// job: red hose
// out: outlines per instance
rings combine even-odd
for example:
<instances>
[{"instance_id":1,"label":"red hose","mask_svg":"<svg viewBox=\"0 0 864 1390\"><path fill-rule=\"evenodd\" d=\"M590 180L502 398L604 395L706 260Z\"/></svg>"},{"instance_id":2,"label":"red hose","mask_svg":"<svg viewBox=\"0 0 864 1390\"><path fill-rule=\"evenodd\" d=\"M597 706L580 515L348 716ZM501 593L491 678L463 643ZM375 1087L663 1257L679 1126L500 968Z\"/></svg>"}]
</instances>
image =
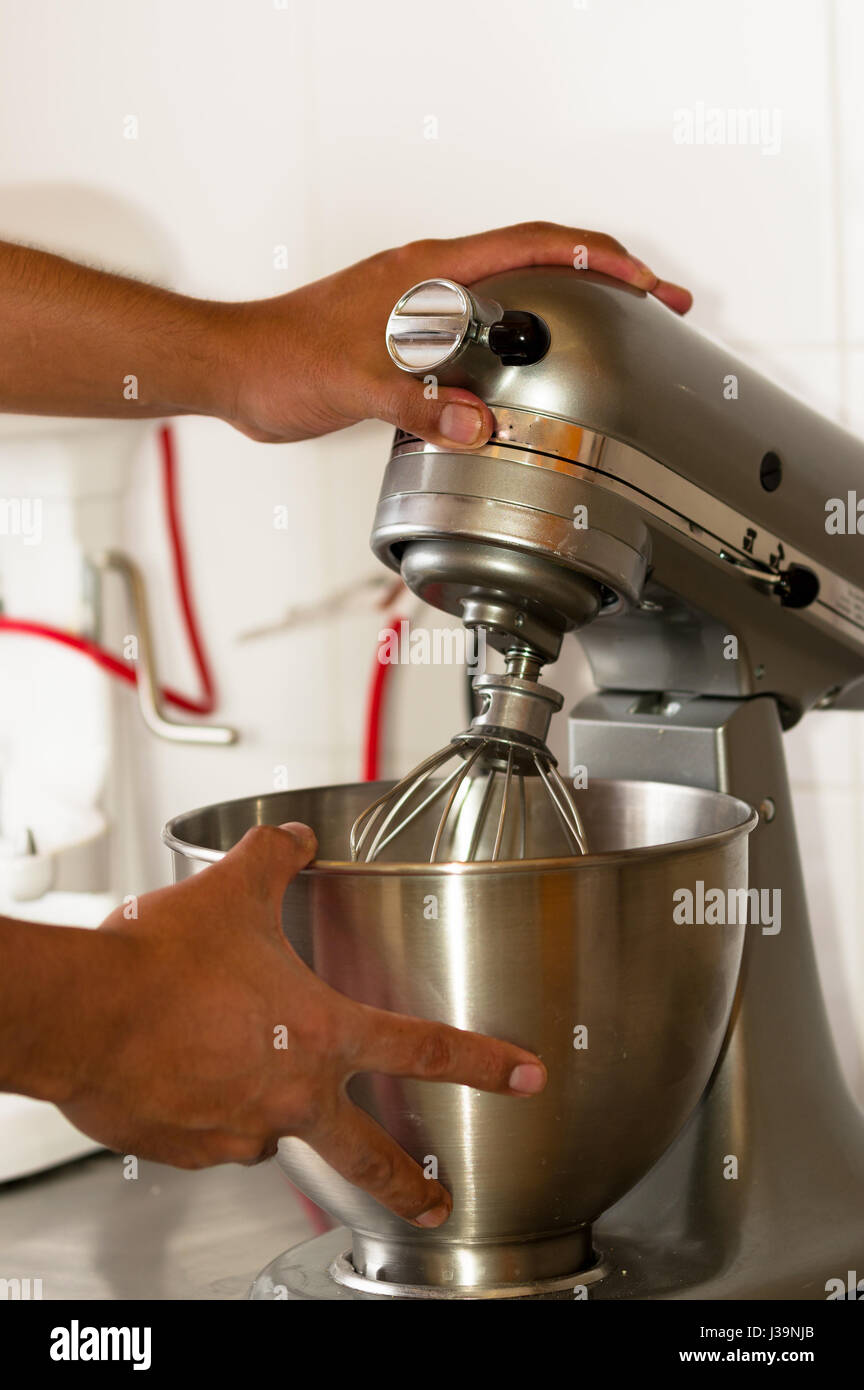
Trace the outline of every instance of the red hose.
<instances>
[{"instance_id":1,"label":"red hose","mask_svg":"<svg viewBox=\"0 0 864 1390\"><path fill-rule=\"evenodd\" d=\"M383 714L385 689L392 663L381 659L382 649L389 640L389 634L379 640L368 689L366 727L364 743L363 777L364 781L379 781ZM402 617L392 617L389 624L389 631L395 631L401 634Z\"/></svg>"},{"instance_id":2,"label":"red hose","mask_svg":"<svg viewBox=\"0 0 864 1390\"><path fill-rule=\"evenodd\" d=\"M172 428L165 424L158 432L162 460L163 492L175 578L187 636L204 693L200 700L185 696L169 687L162 688L161 695L165 702L189 714L210 715L216 707L216 691L200 635L190 592L176 484L176 460ZM134 667L88 638L33 620L12 618L0 615L0 631L36 636L53 641L86 655L109 674L132 684L137 683L137 673Z\"/></svg>"},{"instance_id":3,"label":"red hose","mask_svg":"<svg viewBox=\"0 0 864 1390\"><path fill-rule=\"evenodd\" d=\"M0 632L30 635L45 638L87 655L106 672L133 685L137 683L137 673L133 667L89 639L40 622L10 618L0 615ZM198 701L185 696L167 686L160 689L163 700L178 709L191 714L211 714L214 706L208 701Z\"/></svg>"}]
</instances>

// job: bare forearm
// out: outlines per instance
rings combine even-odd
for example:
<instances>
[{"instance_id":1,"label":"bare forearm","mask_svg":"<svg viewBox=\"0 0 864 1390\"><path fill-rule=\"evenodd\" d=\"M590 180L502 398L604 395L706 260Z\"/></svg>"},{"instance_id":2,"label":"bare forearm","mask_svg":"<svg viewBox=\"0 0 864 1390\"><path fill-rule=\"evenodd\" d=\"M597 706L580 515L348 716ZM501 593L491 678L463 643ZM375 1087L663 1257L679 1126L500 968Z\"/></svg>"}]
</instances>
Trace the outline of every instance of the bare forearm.
<instances>
[{"instance_id":1,"label":"bare forearm","mask_svg":"<svg viewBox=\"0 0 864 1390\"><path fill-rule=\"evenodd\" d=\"M0 412L130 418L194 413L220 417L254 440L278 443L317 437L372 417L384 420L441 447L476 448L489 439L495 427L493 412L475 395L462 387L444 386L430 394L423 383L398 371L387 353L383 329L395 301L414 283L442 276L466 285L520 266L560 266L576 274L574 250L580 251L579 267L612 276L653 295L679 314L689 310L690 292L661 279L606 234L544 223L530 223L450 240L423 240L381 253L315 283L272 298L232 303L199 300L76 265L56 256L0 242Z\"/></svg>"},{"instance_id":2,"label":"bare forearm","mask_svg":"<svg viewBox=\"0 0 864 1390\"><path fill-rule=\"evenodd\" d=\"M122 977L113 960L123 946L111 934L0 918L0 1089L60 1103L77 1093L84 1082L89 1059L107 1043L105 999L116 998L117 983Z\"/></svg>"},{"instance_id":3,"label":"bare forearm","mask_svg":"<svg viewBox=\"0 0 864 1390\"><path fill-rule=\"evenodd\" d=\"M186 413L223 414L230 412L230 369L228 365L231 317L243 311L238 307L181 296L147 284L97 271L41 251L0 242L0 412L128 418Z\"/></svg>"}]
</instances>

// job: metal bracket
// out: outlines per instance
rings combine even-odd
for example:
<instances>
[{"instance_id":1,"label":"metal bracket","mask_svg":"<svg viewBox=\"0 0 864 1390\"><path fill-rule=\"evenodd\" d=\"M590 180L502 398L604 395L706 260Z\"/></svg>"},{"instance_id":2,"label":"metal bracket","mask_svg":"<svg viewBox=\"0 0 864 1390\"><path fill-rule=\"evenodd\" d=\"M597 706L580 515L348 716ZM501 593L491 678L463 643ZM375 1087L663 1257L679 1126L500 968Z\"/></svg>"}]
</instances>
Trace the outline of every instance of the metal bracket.
<instances>
[{"instance_id":1,"label":"metal bracket","mask_svg":"<svg viewBox=\"0 0 864 1390\"><path fill-rule=\"evenodd\" d=\"M166 716L160 695L145 582L139 566L124 551L108 550L91 558L91 563L102 573L113 571L122 578L137 630L138 654L136 661L138 701L142 716L148 728L159 737L175 742L226 746L233 743L239 738L236 730L225 726L180 722Z\"/></svg>"}]
</instances>

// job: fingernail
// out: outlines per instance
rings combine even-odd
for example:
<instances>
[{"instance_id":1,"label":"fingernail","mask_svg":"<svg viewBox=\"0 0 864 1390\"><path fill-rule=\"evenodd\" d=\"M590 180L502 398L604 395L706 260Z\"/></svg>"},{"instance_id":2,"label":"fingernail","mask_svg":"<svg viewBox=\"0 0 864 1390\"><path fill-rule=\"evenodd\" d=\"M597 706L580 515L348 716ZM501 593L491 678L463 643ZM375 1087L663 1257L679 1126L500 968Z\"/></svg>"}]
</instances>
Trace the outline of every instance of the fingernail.
<instances>
[{"instance_id":1,"label":"fingernail","mask_svg":"<svg viewBox=\"0 0 864 1390\"><path fill-rule=\"evenodd\" d=\"M446 1204L442 1203L423 1213L414 1219L412 1224L426 1228L432 1228L437 1227L444 1223L448 1218L450 1214L450 1207Z\"/></svg>"},{"instance_id":2,"label":"fingernail","mask_svg":"<svg viewBox=\"0 0 864 1390\"><path fill-rule=\"evenodd\" d=\"M442 437L448 441L463 445L470 445L479 441L484 430L484 417L476 407L462 403L448 403L444 407L439 418L439 429Z\"/></svg>"},{"instance_id":3,"label":"fingernail","mask_svg":"<svg viewBox=\"0 0 864 1390\"><path fill-rule=\"evenodd\" d=\"M511 1090L522 1094L531 1095L539 1093L546 1087L546 1074L544 1068L536 1064L519 1064L511 1073L508 1084Z\"/></svg>"},{"instance_id":4,"label":"fingernail","mask_svg":"<svg viewBox=\"0 0 864 1390\"><path fill-rule=\"evenodd\" d=\"M317 849L317 838L311 828L302 823L291 822L282 824L281 828L291 833L298 841L304 851L313 852Z\"/></svg>"}]
</instances>

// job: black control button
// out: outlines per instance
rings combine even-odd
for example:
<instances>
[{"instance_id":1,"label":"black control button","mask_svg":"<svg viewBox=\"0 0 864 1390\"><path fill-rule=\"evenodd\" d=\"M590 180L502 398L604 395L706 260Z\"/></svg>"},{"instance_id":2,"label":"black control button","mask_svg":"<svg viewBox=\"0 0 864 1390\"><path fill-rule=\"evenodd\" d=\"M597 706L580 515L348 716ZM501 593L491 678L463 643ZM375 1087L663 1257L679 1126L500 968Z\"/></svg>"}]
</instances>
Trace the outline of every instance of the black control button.
<instances>
[{"instance_id":1,"label":"black control button","mask_svg":"<svg viewBox=\"0 0 864 1390\"><path fill-rule=\"evenodd\" d=\"M504 312L502 319L490 327L488 337L489 346L505 365L523 366L532 364L543 358L548 350L551 340L548 328L543 320L530 312L514 310Z\"/></svg>"},{"instance_id":2,"label":"black control button","mask_svg":"<svg viewBox=\"0 0 864 1390\"><path fill-rule=\"evenodd\" d=\"M782 606L799 609L809 606L818 596L820 586L818 577L809 569L803 566L792 564L784 573L778 590Z\"/></svg>"}]
</instances>

